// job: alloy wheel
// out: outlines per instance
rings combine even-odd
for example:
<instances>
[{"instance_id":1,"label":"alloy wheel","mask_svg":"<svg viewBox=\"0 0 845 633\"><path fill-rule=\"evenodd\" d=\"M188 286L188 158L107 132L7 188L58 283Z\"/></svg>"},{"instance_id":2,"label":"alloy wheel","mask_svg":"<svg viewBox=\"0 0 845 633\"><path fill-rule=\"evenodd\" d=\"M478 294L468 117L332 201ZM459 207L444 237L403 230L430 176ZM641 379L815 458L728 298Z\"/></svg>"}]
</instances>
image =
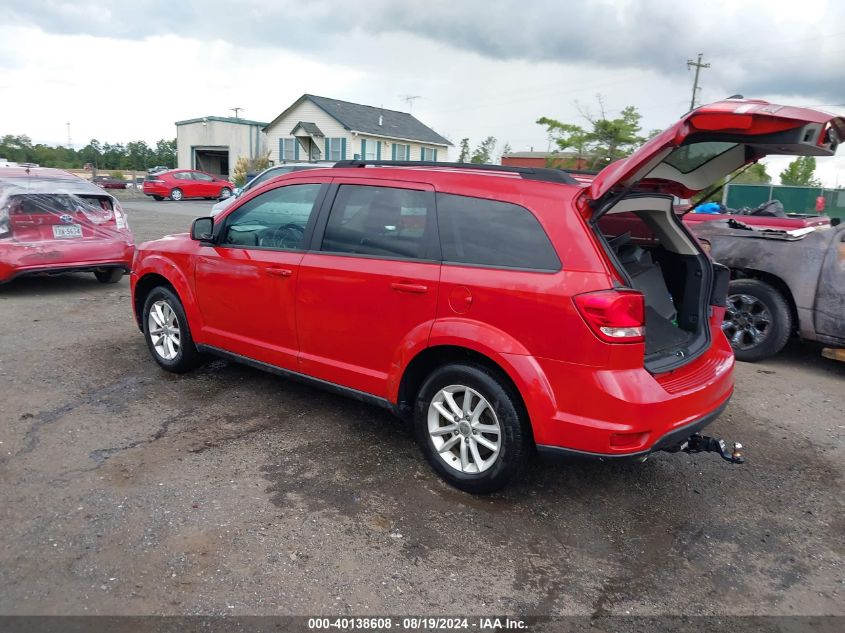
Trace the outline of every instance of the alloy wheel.
<instances>
[{"instance_id":1,"label":"alloy wheel","mask_svg":"<svg viewBox=\"0 0 845 633\"><path fill-rule=\"evenodd\" d=\"M502 430L498 419L488 400L475 390L463 385L450 385L439 390L433 397L429 406L427 419L429 436L435 449L442 460L453 469L466 474L476 474L484 472L493 466L500 454L502 438Z\"/></svg>"},{"instance_id":2,"label":"alloy wheel","mask_svg":"<svg viewBox=\"0 0 845 633\"><path fill-rule=\"evenodd\" d=\"M158 300L150 306L148 321L148 329L153 347L158 355L164 360L171 361L178 356L181 345L181 331L176 313L166 300Z\"/></svg>"},{"instance_id":3,"label":"alloy wheel","mask_svg":"<svg viewBox=\"0 0 845 633\"><path fill-rule=\"evenodd\" d=\"M722 325L722 329L734 349L746 350L758 346L765 340L772 328L772 319L771 314L767 306L755 296L746 294L735 294L728 297L727 307Z\"/></svg>"}]
</instances>

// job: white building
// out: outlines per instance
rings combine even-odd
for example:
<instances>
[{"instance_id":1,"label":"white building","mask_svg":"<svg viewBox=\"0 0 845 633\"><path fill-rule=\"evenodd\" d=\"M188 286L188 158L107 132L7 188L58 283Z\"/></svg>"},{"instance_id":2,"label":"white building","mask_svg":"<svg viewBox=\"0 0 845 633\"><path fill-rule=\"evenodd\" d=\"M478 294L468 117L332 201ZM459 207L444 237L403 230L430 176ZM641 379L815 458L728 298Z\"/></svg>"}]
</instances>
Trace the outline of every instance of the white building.
<instances>
[{"instance_id":1,"label":"white building","mask_svg":"<svg viewBox=\"0 0 845 633\"><path fill-rule=\"evenodd\" d=\"M452 143L408 113L305 94L285 110L263 129L272 160L276 162L303 160L323 160L334 161L350 159L381 160L448 160L448 151Z\"/></svg>"},{"instance_id":2,"label":"white building","mask_svg":"<svg viewBox=\"0 0 845 633\"><path fill-rule=\"evenodd\" d=\"M237 157L256 158L264 152L266 147L262 130L268 123L239 118L207 116L198 118L176 122L177 132L177 167L181 169L196 169L228 178L232 175Z\"/></svg>"},{"instance_id":3,"label":"white building","mask_svg":"<svg viewBox=\"0 0 845 633\"><path fill-rule=\"evenodd\" d=\"M272 164L289 161L334 161L350 159L383 160L431 160L448 161L448 153L452 143L408 113L305 94L268 124L239 118L210 116L177 122L177 166L181 169L197 169L230 178L238 157L256 158L269 149Z\"/></svg>"}]
</instances>

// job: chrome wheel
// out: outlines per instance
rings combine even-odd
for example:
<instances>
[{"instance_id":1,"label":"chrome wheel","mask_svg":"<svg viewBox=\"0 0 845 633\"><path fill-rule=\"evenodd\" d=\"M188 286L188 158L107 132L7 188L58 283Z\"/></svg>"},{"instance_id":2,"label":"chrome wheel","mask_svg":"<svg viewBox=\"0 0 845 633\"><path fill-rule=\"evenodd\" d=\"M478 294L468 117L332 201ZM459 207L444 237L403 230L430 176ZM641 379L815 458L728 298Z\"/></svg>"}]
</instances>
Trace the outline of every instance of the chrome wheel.
<instances>
[{"instance_id":1,"label":"chrome wheel","mask_svg":"<svg viewBox=\"0 0 845 633\"><path fill-rule=\"evenodd\" d=\"M502 430L498 419L489 402L478 392L468 387L460 385L450 385L439 390L432 399L428 411L427 419L429 436L438 455L450 467L462 473L471 474L481 473L492 467L500 454Z\"/></svg>"},{"instance_id":2,"label":"chrome wheel","mask_svg":"<svg viewBox=\"0 0 845 633\"><path fill-rule=\"evenodd\" d=\"M148 329L153 348L162 359L172 361L178 356L181 345L181 333L177 316L175 312L168 302L164 300L158 300L150 306L148 321Z\"/></svg>"},{"instance_id":3,"label":"chrome wheel","mask_svg":"<svg viewBox=\"0 0 845 633\"><path fill-rule=\"evenodd\" d=\"M178 189L173 189L170 194L171 199L174 201L181 201L183 197L183 193L180 189L176 188Z\"/></svg>"},{"instance_id":4,"label":"chrome wheel","mask_svg":"<svg viewBox=\"0 0 845 633\"><path fill-rule=\"evenodd\" d=\"M746 294L735 294L729 296L722 326L723 331L734 349L745 350L756 347L765 341L772 328L772 317L767 306L755 296Z\"/></svg>"}]
</instances>

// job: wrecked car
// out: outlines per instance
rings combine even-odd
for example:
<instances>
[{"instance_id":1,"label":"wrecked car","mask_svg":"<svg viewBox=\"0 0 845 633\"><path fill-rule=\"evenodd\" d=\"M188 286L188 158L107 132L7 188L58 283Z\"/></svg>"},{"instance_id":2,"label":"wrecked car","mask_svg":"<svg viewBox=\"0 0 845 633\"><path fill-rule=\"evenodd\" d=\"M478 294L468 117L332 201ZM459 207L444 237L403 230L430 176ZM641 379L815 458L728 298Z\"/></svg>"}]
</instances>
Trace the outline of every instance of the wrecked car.
<instances>
[{"instance_id":1,"label":"wrecked car","mask_svg":"<svg viewBox=\"0 0 845 633\"><path fill-rule=\"evenodd\" d=\"M60 169L11 167L0 169L0 283L8 282L19 275L72 272L92 272L101 283L115 283L130 269L134 251L134 240L125 214L117 200L95 184Z\"/></svg>"},{"instance_id":2,"label":"wrecked car","mask_svg":"<svg viewBox=\"0 0 845 633\"><path fill-rule=\"evenodd\" d=\"M690 226L698 239L709 244L712 258L730 269L729 294L722 329L729 340L739 361L756 361L774 355L782 349L791 335L796 334L803 339L822 343L835 348L845 347L845 226L831 226L829 222L794 219L790 227L782 221L776 225L760 224L753 226L738 219L728 219L695 223Z\"/></svg>"}]
</instances>

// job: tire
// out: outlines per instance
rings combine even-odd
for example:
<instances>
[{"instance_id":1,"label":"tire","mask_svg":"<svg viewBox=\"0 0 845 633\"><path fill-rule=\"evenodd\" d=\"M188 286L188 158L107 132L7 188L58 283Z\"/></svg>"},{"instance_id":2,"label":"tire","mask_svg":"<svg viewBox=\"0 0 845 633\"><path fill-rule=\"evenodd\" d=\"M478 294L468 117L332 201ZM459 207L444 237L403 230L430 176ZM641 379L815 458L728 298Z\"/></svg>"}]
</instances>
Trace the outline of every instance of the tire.
<instances>
[{"instance_id":1,"label":"tire","mask_svg":"<svg viewBox=\"0 0 845 633\"><path fill-rule=\"evenodd\" d=\"M184 373L200 365L203 359L194 344L182 305L177 295L169 287L159 286L151 291L145 300L142 316L143 332L150 352L156 362L165 370L175 373ZM163 323L170 334L163 334L156 340L156 329L162 330L159 323ZM176 341L172 340L175 328ZM169 335L170 343L165 340Z\"/></svg>"},{"instance_id":2,"label":"tire","mask_svg":"<svg viewBox=\"0 0 845 633\"><path fill-rule=\"evenodd\" d=\"M98 281L105 284L110 284L115 283L121 280L124 274L124 270L120 268L112 268L93 272L97 280Z\"/></svg>"},{"instance_id":3,"label":"tire","mask_svg":"<svg viewBox=\"0 0 845 633\"><path fill-rule=\"evenodd\" d=\"M414 424L416 439L430 464L437 474L454 487L474 494L486 494L501 489L515 476L528 457L531 444L527 418L519 399L511 387L495 373L484 366L472 364L450 364L437 369L428 376L418 394L414 411ZM478 416L472 416L482 397L486 405L478 410ZM469 414L465 413L464 400L470 393ZM457 424L453 424L455 411L460 413ZM447 419L441 411L448 412L452 417ZM445 393L451 394L451 404Z\"/></svg>"},{"instance_id":4,"label":"tire","mask_svg":"<svg viewBox=\"0 0 845 633\"><path fill-rule=\"evenodd\" d=\"M232 192L228 187L223 187L225 188L222 188L218 197L219 201L220 200L228 199L231 196Z\"/></svg>"},{"instance_id":5,"label":"tire","mask_svg":"<svg viewBox=\"0 0 845 633\"><path fill-rule=\"evenodd\" d=\"M156 195L152 195L153 199L157 201L161 201L165 198L162 196Z\"/></svg>"},{"instance_id":6,"label":"tire","mask_svg":"<svg viewBox=\"0 0 845 633\"><path fill-rule=\"evenodd\" d=\"M171 200L176 201L181 201L183 198L183 194L182 190L178 188L173 188L175 189L172 189L169 196Z\"/></svg>"},{"instance_id":7,"label":"tire","mask_svg":"<svg viewBox=\"0 0 845 633\"><path fill-rule=\"evenodd\" d=\"M793 329L793 321L790 309L784 297L776 288L765 282L755 279L739 279L730 282L728 292L728 302L722 328L731 345L738 360L748 362L754 362L777 354L785 345Z\"/></svg>"}]
</instances>

